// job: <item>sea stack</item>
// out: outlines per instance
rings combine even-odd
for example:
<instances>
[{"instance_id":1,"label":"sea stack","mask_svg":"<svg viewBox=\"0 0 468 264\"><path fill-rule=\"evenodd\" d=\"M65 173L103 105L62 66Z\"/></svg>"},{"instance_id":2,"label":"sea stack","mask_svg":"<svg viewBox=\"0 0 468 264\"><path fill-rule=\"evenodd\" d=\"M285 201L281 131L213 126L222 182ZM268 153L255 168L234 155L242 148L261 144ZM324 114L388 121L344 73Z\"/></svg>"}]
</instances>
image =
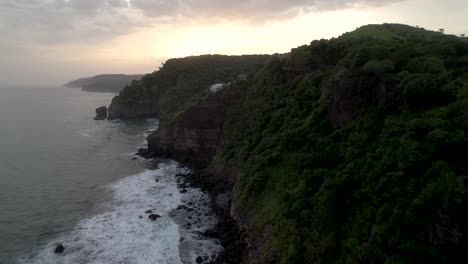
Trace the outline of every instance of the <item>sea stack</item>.
<instances>
[{"instance_id":1,"label":"sea stack","mask_svg":"<svg viewBox=\"0 0 468 264\"><path fill-rule=\"evenodd\" d=\"M108 110L106 106L103 106L96 109L96 118L95 116L94 120L105 120L108 116Z\"/></svg>"}]
</instances>

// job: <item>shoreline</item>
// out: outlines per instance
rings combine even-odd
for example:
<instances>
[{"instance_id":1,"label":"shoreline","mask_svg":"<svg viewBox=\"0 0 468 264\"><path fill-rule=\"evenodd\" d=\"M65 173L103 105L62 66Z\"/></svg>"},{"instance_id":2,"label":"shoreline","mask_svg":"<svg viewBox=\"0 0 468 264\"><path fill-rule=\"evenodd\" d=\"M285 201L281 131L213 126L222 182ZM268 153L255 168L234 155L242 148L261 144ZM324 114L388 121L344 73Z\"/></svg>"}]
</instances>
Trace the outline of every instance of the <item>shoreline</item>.
<instances>
[{"instance_id":1,"label":"shoreline","mask_svg":"<svg viewBox=\"0 0 468 264\"><path fill-rule=\"evenodd\" d=\"M179 166L188 168L190 172L187 174L178 174L179 179L184 179L178 182L178 188L183 194L187 188L197 188L208 194L211 202L211 207L218 221L214 228L206 230L202 235L208 238L212 238L219 239L224 250L213 262L202 262L213 264L235 264L242 263L247 253L247 244L245 241L245 231L243 231L238 222L231 214L231 200L232 184L225 181L220 177L201 169L194 168L189 162L181 162L176 160L179 164ZM146 149L139 149L136 155L149 160L153 160L158 163L168 160L154 155Z\"/></svg>"}]
</instances>

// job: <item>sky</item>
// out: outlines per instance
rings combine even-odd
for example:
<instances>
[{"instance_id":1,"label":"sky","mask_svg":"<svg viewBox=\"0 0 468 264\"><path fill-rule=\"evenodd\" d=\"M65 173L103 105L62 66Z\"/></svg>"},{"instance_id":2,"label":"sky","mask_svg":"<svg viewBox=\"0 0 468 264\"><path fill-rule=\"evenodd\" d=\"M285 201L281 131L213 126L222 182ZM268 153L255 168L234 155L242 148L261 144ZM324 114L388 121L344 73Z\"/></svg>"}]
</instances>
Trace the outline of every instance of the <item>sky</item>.
<instances>
[{"instance_id":1,"label":"sky","mask_svg":"<svg viewBox=\"0 0 468 264\"><path fill-rule=\"evenodd\" d=\"M298 46L307 44L316 39L336 37L366 24L399 23L422 27L433 30L444 28L448 34L468 34L468 25L466 18L468 11L468 0L271 0L0 0L0 82L9 85L45 85L60 84L77 78L105 73L149 73L157 69L161 63L169 58L205 54L225 54L229 55L285 53Z\"/></svg>"}]
</instances>

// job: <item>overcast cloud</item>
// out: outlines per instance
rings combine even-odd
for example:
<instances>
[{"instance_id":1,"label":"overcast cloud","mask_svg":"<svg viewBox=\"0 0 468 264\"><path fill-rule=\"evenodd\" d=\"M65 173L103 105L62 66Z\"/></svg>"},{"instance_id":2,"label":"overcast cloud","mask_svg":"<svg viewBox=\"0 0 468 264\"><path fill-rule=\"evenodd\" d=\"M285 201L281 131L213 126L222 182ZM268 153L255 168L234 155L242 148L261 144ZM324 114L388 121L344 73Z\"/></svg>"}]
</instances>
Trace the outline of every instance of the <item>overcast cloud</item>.
<instances>
[{"instance_id":1,"label":"overcast cloud","mask_svg":"<svg viewBox=\"0 0 468 264\"><path fill-rule=\"evenodd\" d=\"M333 37L365 24L391 22L428 26L433 29L445 26L448 32L468 33L465 22L468 9L468 0L348 0L0 0L0 83L34 83L38 80L61 82L70 78L93 74L119 72L126 73L149 72L157 68L162 58L191 54L210 53L241 54L253 52L287 52L289 48L305 44L318 37Z\"/></svg>"},{"instance_id":2,"label":"overcast cloud","mask_svg":"<svg viewBox=\"0 0 468 264\"><path fill-rule=\"evenodd\" d=\"M150 26L156 23L167 23L187 20L195 21L211 19L244 21L250 23L260 23L274 19L280 19L289 18L301 12L333 10L357 7L379 6L401 0L278 0L1 0L0 5L0 29L2 34L10 37L10 40L19 38L43 42L57 42L78 40L83 41L89 41L98 40L126 33L138 27Z\"/></svg>"}]
</instances>

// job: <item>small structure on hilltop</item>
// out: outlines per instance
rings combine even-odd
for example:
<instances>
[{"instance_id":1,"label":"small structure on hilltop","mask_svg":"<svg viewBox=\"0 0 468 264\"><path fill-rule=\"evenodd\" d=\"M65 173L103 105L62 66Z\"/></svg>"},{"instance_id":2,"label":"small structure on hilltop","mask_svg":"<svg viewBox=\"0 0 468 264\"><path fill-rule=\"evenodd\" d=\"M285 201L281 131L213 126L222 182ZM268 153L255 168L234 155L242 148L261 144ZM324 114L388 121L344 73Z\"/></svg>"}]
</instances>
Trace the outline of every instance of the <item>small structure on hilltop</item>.
<instances>
[{"instance_id":1,"label":"small structure on hilltop","mask_svg":"<svg viewBox=\"0 0 468 264\"><path fill-rule=\"evenodd\" d=\"M461 34L460 37L464 38L466 35L465 34Z\"/></svg>"},{"instance_id":2,"label":"small structure on hilltop","mask_svg":"<svg viewBox=\"0 0 468 264\"><path fill-rule=\"evenodd\" d=\"M211 92L215 93L219 91L224 88L225 85L222 83L219 83L211 85L209 89L210 89Z\"/></svg>"},{"instance_id":3,"label":"small structure on hilltop","mask_svg":"<svg viewBox=\"0 0 468 264\"><path fill-rule=\"evenodd\" d=\"M444 34L445 30L446 29L440 28L439 31L439 33Z\"/></svg>"}]
</instances>

